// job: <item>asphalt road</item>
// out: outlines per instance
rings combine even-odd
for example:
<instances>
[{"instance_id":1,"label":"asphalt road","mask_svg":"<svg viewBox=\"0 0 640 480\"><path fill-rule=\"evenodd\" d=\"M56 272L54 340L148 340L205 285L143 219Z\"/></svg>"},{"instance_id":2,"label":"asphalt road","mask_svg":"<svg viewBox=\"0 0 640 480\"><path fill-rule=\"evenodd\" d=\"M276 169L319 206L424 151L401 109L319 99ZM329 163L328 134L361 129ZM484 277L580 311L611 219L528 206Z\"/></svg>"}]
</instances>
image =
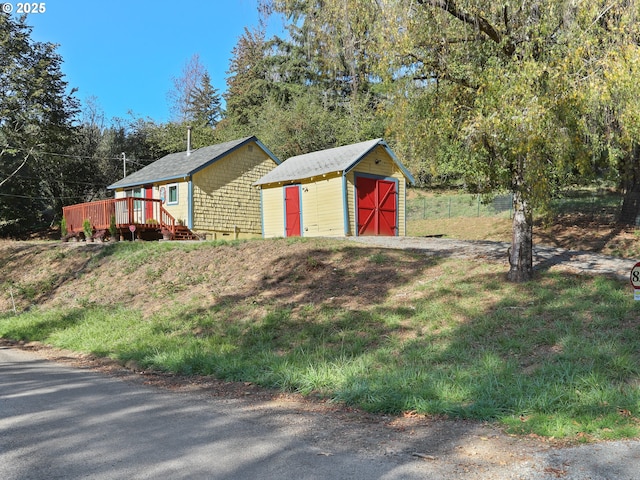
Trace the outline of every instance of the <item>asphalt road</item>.
<instances>
[{"instance_id":1,"label":"asphalt road","mask_svg":"<svg viewBox=\"0 0 640 480\"><path fill-rule=\"evenodd\" d=\"M0 346L0 480L79 479L301 479L495 479L634 480L640 478L640 441L602 443L569 448L531 448L527 441L501 436L509 443L502 453L507 461L484 461L498 454L496 446L503 440L491 440L491 427L481 425L464 430L465 438L458 438L455 446L442 445L443 432L432 429L401 433L394 453L367 452L357 448L347 437L314 441L325 431L337 432L336 427L329 428L327 417L318 413L290 410L267 414L261 408L251 408L242 400L212 397L192 392L178 393L125 381L96 372L49 361L31 352ZM442 449L442 455L421 457L407 453L429 445L433 452ZM458 452L468 446L465 460ZM455 428L453 423L445 423L443 428Z\"/></svg>"},{"instance_id":2,"label":"asphalt road","mask_svg":"<svg viewBox=\"0 0 640 480\"><path fill-rule=\"evenodd\" d=\"M393 457L373 457L345 451L335 451L329 455L299 436L299 427L294 423L279 424L259 411L238 407L234 400L207 398L202 395L169 392L130 383L93 372L47 361L29 352L0 347L0 480L35 479L279 479L410 479L425 478L424 464L418 461L401 462ZM321 428L322 419L318 418L314 428Z\"/></svg>"}]
</instances>

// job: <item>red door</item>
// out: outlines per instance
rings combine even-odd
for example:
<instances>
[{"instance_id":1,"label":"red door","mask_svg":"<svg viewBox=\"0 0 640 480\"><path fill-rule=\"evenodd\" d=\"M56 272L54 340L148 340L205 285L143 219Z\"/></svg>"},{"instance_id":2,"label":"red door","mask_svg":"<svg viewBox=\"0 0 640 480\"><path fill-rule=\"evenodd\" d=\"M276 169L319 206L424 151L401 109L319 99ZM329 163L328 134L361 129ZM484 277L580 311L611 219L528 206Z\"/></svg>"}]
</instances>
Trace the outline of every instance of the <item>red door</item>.
<instances>
[{"instance_id":1,"label":"red door","mask_svg":"<svg viewBox=\"0 0 640 480\"><path fill-rule=\"evenodd\" d=\"M289 186L285 187L285 229L287 237L297 236L301 236L301 220L300 197L300 186L297 185L293 186Z\"/></svg>"},{"instance_id":2,"label":"red door","mask_svg":"<svg viewBox=\"0 0 640 480\"><path fill-rule=\"evenodd\" d=\"M395 181L363 177L356 177L357 205L358 235L371 235L394 236L397 234L397 185Z\"/></svg>"},{"instance_id":3,"label":"red door","mask_svg":"<svg viewBox=\"0 0 640 480\"><path fill-rule=\"evenodd\" d=\"M145 207L145 223L146 223L151 219L153 218L153 202L145 202L146 206ZM145 198L150 199L154 198L153 197L153 188L154 187L150 186L149 187L145 187Z\"/></svg>"}]
</instances>

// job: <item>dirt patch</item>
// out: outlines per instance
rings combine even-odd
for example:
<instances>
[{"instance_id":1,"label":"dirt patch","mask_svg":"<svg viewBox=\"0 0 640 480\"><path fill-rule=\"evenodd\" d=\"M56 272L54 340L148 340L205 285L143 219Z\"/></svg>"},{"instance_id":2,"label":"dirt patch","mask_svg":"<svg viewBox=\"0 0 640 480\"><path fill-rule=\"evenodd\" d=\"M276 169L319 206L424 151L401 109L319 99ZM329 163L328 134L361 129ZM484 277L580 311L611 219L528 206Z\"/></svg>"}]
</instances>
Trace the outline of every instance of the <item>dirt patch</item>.
<instances>
[{"instance_id":1,"label":"dirt patch","mask_svg":"<svg viewBox=\"0 0 640 480\"><path fill-rule=\"evenodd\" d=\"M339 240L316 240L312 242L276 240L272 241L256 241L211 247L164 250L149 248L123 258L106 253L107 244L14 243L0 242L0 258L6 259L0 269L0 278L7 278L19 311L35 305L46 307L82 307L93 304L108 305L125 305L151 315L168 308L173 304L197 306L200 310L227 303L250 304L256 313L260 314L259 306L269 304L295 309L305 305L325 303L350 309L360 308L392 295L395 287L408 281L433 263L433 259L397 251L354 244L348 245ZM12 300L6 295L0 295L0 312L13 309Z\"/></svg>"},{"instance_id":2,"label":"dirt patch","mask_svg":"<svg viewBox=\"0 0 640 480\"><path fill-rule=\"evenodd\" d=\"M573 250L594 252L626 258L632 258L640 254L640 238L639 231L634 227L627 225L601 222L591 216L576 214L559 216L551 226L538 226L534 231L534 241L538 243Z\"/></svg>"}]
</instances>

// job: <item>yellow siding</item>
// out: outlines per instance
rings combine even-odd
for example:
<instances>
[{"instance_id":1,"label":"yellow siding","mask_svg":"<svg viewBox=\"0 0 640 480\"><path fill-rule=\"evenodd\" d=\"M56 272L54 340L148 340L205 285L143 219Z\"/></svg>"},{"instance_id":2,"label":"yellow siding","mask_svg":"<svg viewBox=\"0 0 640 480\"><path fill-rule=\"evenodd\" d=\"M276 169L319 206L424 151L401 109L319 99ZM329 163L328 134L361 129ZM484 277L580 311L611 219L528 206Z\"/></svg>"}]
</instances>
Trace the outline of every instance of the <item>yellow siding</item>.
<instances>
[{"instance_id":1,"label":"yellow siding","mask_svg":"<svg viewBox=\"0 0 640 480\"><path fill-rule=\"evenodd\" d=\"M406 235L406 220L405 215L406 207L405 203L406 197L406 180L404 175L382 146L378 146L364 158L357 165L347 176L347 199L349 214L349 235L357 235L356 219L355 190L355 174L359 173L394 178L398 180L398 232L400 236ZM377 164L376 165L376 160L380 160Z\"/></svg>"},{"instance_id":2,"label":"yellow siding","mask_svg":"<svg viewBox=\"0 0 640 480\"><path fill-rule=\"evenodd\" d=\"M184 225L188 225L188 204L189 200L188 191L188 183L187 179L182 181L171 181L155 184L153 188L153 198L160 198L160 193L159 191L161 187L165 187L165 201L163 206L168 213L178 221L181 221ZM168 190L170 185L177 185L178 191L178 203L174 205L168 205Z\"/></svg>"},{"instance_id":3,"label":"yellow siding","mask_svg":"<svg viewBox=\"0 0 640 480\"><path fill-rule=\"evenodd\" d=\"M309 179L299 182L301 189L302 236L344 236L344 214L342 188L342 176L337 173L320 179ZM284 189L286 185L270 185L263 187L262 198L264 225L264 236L268 238L285 236L285 210Z\"/></svg>"},{"instance_id":4,"label":"yellow siding","mask_svg":"<svg viewBox=\"0 0 640 480\"><path fill-rule=\"evenodd\" d=\"M342 175L334 174L333 176L313 181L303 181L302 186L302 218L303 236L344 236L344 212L342 188Z\"/></svg>"},{"instance_id":5,"label":"yellow siding","mask_svg":"<svg viewBox=\"0 0 640 480\"><path fill-rule=\"evenodd\" d=\"M193 175L193 231L200 233L205 233L212 236L229 235L236 237L249 237L262 235L260 204L260 191L251 185L256 181L273 169L277 165L256 143L252 142L227 155L201 171Z\"/></svg>"},{"instance_id":6,"label":"yellow siding","mask_svg":"<svg viewBox=\"0 0 640 480\"><path fill-rule=\"evenodd\" d=\"M264 238L285 237L284 200L283 187L279 187L263 188L262 193L262 206L264 226Z\"/></svg>"},{"instance_id":7,"label":"yellow siding","mask_svg":"<svg viewBox=\"0 0 640 480\"><path fill-rule=\"evenodd\" d=\"M166 182L153 184L153 199L160 199L160 188L165 186L165 202L163 206L167 212L177 220L182 221L186 226L188 219L188 181L170 181ZM167 201L169 185L177 185L178 189L178 202L174 205L168 205ZM126 198L126 190L132 190L130 189L119 189L115 191L115 198ZM143 187L132 188L137 191Z\"/></svg>"}]
</instances>

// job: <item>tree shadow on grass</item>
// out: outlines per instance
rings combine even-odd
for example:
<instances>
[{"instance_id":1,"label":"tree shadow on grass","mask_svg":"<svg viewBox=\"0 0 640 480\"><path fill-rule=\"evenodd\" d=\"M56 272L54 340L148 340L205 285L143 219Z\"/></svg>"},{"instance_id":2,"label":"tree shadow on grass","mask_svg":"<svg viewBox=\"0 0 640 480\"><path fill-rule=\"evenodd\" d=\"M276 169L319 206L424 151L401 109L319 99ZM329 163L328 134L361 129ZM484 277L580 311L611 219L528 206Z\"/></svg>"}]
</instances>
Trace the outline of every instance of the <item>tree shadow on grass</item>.
<instances>
[{"instance_id":1,"label":"tree shadow on grass","mask_svg":"<svg viewBox=\"0 0 640 480\"><path fill-rule=\"evenodd\" d=\"M99 272L107 268L114 269L114 275L135 271L150 265L168 251L175 250L181 251L206 246L197 244L182 245L171 243L159 244L155 242L97 242L93 243L75 242L68 243L50 242L8 242L0 247L0 285L5 291L0 297L0 311L9 311L15 302L17 310L23 311L54 298L67 286L83 280L93 272ZM113 257L122 258L124 262L112 264Z\"/></svg>"},{"instance_id":2,"label":"tree shadow on grass","mask_svg":"<svg viewBox=\"0 0 640 480\"><path fill-rule=\"evenodd\" d=\"M12 326L2 326L2 337L20 341L46 341L51 334L74 326L84 321L86 317L85 309L74 309L64 312L58 311L46 312L39 314L37 318L27 322L21 322Z\"/></svg>"},{"instance_id":3,"label":"tree shadow on grass","mask_svg":"<svg viewBox=\"0 0 640 480\"><path fill-rule=\"evenodd\" d=\"M370 410L389 412L414 411L452 415L467 418L551 418L556 415L596 424L599 417L610 419L625 411L637 416L640 352L637 334L640 319L616 280L541 272L536 281L521 285L507 284L502 273L485 273L480 269L448 282L443 258L422 253L342 244L309 249L277 251L266 268L247 275L230 291L215 295L192 307L185 305L148 320L158 322L158 334L180 342L181 351L163 354L161 344L134 339L115 353L123 358L135 358L152 365L160 359L178 372L211 374L233 380L255 381L263 385L306 393L317 392ZM546 427L540 422L522 422L522 427L539 432ZM78 316L58 320L72 324ZM44 326L46 332L62 324Z\"/></svg>"},{"instance_id":4,"label":"tree shadow on grass","mask_svg":"<svg viewBox=\"0 0 640 480\"><path fill-rule=\"evenodd\" d=\"M384 303L382 295L376 305L355 306L353 296L341 296L336 304L320 301L317 290L324 290L326 295L338 295L340 291L329 269L308 283L318 288L300 289L297 294L307 307L290 302L282 289L272 293L266 314L248 322L231 340L229 350L195 349L185 362L197 365L193 371L305 393L317 393L375 412L398 413L408 411L476 419L500 419L516 431L560 436L586 432L598 436L637 430L634 424L640 399L640 341L636 338L640 320L632 302L627 300L615 280L556 274L542 274L539 282L522 285L507 284L501 274L473 274L465 280L475 287L464 291L465 300L452 294L451 285L443 284L423 292L406 305ZM283 271L264 288L278 288L289 276ZM410 272L384 272L410 285ZM252 296L224 298L229 304L247 302ZM437 266L437 262L416 267L415 276ZM377 290L374 283L364 293L372 298ZM203 329L203 335L217 336L220 331ZM193 319L202 318L203 312L191 312ZM366 259L377 253L367 248Z\"/></svg>"},{"instance_id":5,"label":"tree shadow on grass","mask_svg":"<svg viewBox=\"0 0 640 480\"><path fill-rule=\"evenodd\" d=\"M22 242L10 242L10 248L0 250L0 272L5 284L5 290L11 289L12 298L10 303L15 303L21 310L25 310L46 300L53 297L60 288L68 283L77 279L92 268L92 260L103 252L106 245L98 244L82 244L74 245L55 242L40 243Z\"/></svg>"},{"instance_id":6,"label":"tree shadow on grass","mask_svg":"<svg viewBox=\"0 0 640 480\"><path fill-rule=\"evenodd\" d=\"M640 343L636 335L640 321L631 301L621 302L619 283L612 280L597 281L576 277L551 276L543 285L516 288L480 312L454 303L447 304L461 320L447 333L437 330L405 342L388 360L386 367L369 370L364 378L358 375L346 383L351 385L342 396L349 401L375 411L413 411L445 414L463 418L500 419L520 433L532 432L544 435L571 436L581 432L601 437L615 431L615 435L637 432L637 406L640 399ZM438 302L439 293L425 295L423 303ZM481 287L477 293L479 302L486 292ZM476 284L481 285L487 278L476 278Z\"/></svg>"}]
</instances>

